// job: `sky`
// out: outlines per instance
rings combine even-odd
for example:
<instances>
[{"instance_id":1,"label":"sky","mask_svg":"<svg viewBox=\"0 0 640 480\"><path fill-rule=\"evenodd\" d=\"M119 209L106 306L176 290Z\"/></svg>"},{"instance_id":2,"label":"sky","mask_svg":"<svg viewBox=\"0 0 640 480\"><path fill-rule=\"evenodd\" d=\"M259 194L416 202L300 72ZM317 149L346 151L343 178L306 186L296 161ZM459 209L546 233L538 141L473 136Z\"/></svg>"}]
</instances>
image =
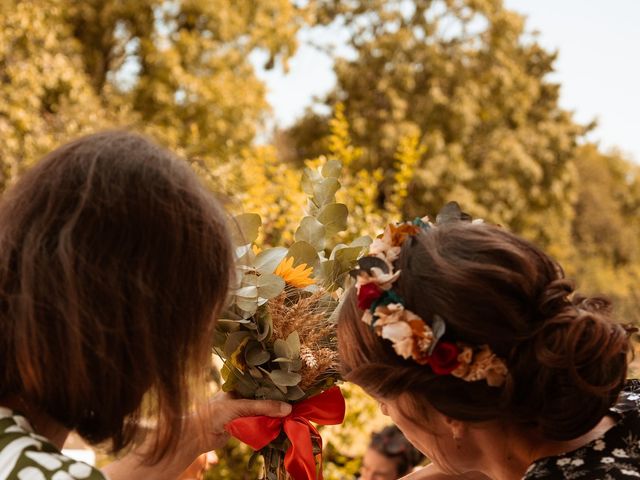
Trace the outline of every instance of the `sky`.
<instances>
[{"instance_id":1,"label":"sky","mask_svg":"<svg viewBox=\"0 0 640 480\"><path fill-rule=\"evenodd\" d=\"M505 6L527 16L527 31L539 31L538 40L545 48L560 52L555 64L556 70L548 79L562 85L560 103L562 107L573 112L578 122L585 123L596 120L598 125L588 138L599 143L606 151L613 148L619 149L629 158L640 163L640 0L504 0ZM310 32L301 32L302 46L290 61L287 74L280 67L269 71L259 70L259 74L267 83L269 101L273 108L276 124L282 127L289 126L319 97L331 90L335 83L331 59L314 48L303 44L310 36ZM338 52L349 54L345 49L340 49L340 30L315 34L337 39Z\"/></svg>"}]
</instances>

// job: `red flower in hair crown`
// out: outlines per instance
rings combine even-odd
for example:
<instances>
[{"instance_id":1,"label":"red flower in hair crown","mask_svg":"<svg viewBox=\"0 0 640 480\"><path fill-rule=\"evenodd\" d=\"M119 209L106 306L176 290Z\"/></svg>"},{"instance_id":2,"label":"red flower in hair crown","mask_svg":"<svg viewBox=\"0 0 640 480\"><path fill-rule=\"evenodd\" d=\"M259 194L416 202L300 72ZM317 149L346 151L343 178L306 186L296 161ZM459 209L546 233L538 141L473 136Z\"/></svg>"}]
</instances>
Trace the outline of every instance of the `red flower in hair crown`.
<instances>
[{"instance_id":1,"label":"red flower in hair crown","mask_svg":"<svg viewBox=\"0 0 640 480\"><path fill-rule=\"evenodd\" d=\"M507 373L506 363L494 354L488 345L473 346L462 342L446 340L446 321L437 314L428 322L406 308L404 301L392 288L402 272L394 269L394 263L399 256L403 245L409 238L442 224L459 221L482 223L482 220L472 220L469 215L461 211L457 203L451 202L445 206L437 216L435 223L431 223L427 217L417 218L411 222L388 225L383 233L371 243L369 254L358 261L358 268L350 273L356 280L358 307L364 311L362 320L373 328L377 335L389 341L398 355L406 359L411 359L421 365L429 365L435 375L452 375L466 381L486 381L489 386L498 387L504 383Z\"/></svg>"}]
</instances>

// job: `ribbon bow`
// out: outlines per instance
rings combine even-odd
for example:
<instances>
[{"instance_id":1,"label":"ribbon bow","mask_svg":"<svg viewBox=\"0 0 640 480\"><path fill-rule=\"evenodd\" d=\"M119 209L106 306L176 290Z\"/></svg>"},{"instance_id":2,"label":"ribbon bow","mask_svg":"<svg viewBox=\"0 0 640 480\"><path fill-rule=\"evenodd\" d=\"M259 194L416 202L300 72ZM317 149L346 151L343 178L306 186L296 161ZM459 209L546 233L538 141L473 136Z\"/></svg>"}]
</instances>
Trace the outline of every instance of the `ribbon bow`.
<instances>
[{"instance_id":1,"label":"ribbon bow","mask_svg":"<svg viewBox=\"0 0 640 480\"><path fill-rule=\"evenodd\" d=\"M324 392L294 405L290 414L283 418L275 418L264 416L242 417L235 419L224 427L232 435L256 450L260 450L276 439L283 429L291 444L285 455L284 464L286 469L294 480L322 480L322 471L316 474L316 467L311 438L312 433L320 438L317 430L309 421L324 425L335 425L343 422L345 413L345 402L339 387L332 387Z\"/></svg>"}]
</instances>

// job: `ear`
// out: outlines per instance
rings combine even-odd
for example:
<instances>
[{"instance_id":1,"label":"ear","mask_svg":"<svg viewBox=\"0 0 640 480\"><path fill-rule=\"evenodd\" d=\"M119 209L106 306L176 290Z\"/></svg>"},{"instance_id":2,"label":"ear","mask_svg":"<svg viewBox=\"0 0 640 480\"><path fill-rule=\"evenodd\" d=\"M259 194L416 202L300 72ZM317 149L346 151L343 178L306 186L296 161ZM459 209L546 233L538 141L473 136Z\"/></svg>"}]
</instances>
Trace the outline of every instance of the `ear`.
<instances>
[{"instance_id":1,"label":"ear","mask_svg":"<svg viewBox=\"0 0 640 480\"><path fill-rule=\"evenodd\" d=\"M444 424L451 434L454 440L458 440L463 439L467 432L467 424L461 420L455 419L445 415L442 415Z\"/></svg>"}]
</instances>

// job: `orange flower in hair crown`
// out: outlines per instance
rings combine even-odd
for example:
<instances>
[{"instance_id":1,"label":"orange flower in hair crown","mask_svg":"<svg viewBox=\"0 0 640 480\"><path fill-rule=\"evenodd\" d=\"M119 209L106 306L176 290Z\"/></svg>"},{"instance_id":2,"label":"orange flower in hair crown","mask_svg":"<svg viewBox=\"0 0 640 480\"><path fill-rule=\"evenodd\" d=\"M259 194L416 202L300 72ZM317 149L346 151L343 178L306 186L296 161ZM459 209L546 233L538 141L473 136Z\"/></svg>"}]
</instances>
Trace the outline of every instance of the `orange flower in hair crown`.
<instances>
[{"instance_id":1,"label":"orange flower in hair crown","mask_svg":"<svg viewBox=\"0 0 640 480\"><path fill-rule=\"evenodd\" d=\"M369 254L358 261L358 268L350 273L356 280L358 307L364 311L362 320L373 328L376 334L382 338L390 341L396 353L406 359L412 359L420 365L428 365L436 375L452 375L466 381L486 381L489 386L498 387L504 383L507 373L506 363L494 354L488 345L474 346L461 342L445 339L446 320L436 314L428 322L406 308L404 300L393 290L393 285L402 273L394 268L394 261L398 258L404 242L423 231L436 228L441 224L457 221L471 222L471 217L459 209L458 203L452 202L444 207L437 217L435 223L431 223L427 217L395 225L388 225L383 234L373 241L370 247ZM482 223L481 219L472 223Z\"/></svg>"}]
</instances>

